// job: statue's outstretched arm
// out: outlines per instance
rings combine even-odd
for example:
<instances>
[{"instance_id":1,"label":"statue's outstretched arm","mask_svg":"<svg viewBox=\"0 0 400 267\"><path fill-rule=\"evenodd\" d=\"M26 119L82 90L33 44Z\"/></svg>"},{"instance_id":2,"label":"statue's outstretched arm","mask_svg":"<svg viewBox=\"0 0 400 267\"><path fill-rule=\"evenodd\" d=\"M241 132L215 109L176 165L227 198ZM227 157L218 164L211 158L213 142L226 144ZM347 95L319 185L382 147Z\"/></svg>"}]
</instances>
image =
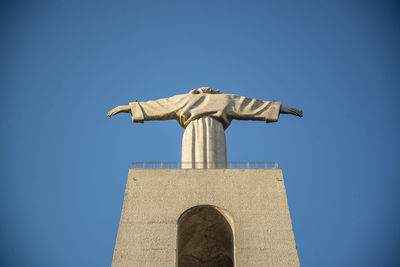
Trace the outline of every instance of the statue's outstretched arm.
<instances>
[{"instance_id":1,"label":"statue's outstretched arm","mask_svg":"<svg viewBox=\"0 0 400 267\"><path fill-rule=\"evenodd\" d=\"M291 114L299 117L303 117L303 113L302 111L292 107L281 105L280 109L280 113L287 114Z\"/></svg>"},{"instance_id":2,"label":"statue's outstretched arm","mask_svg":"<svg viewBox=\"0 0 400 267\"><path fill-rule=\"evenodd\" d=\"M131 113L131 109L129 105L120 105L122 106L118 106L109 111L108 114L109 117L113 116L119 113Z\"/></svg>"}]
</instances>

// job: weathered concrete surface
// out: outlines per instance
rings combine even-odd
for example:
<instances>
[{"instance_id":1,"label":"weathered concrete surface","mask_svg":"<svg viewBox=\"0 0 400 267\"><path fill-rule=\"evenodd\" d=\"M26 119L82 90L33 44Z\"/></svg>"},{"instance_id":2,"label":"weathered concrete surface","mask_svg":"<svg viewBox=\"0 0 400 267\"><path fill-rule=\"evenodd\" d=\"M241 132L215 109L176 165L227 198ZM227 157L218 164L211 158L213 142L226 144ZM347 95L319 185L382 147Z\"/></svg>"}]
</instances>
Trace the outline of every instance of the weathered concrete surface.
<instances>
[{"instance_id":1,"label":"weathered concrete surface","mask_svg":"<svg viewBox=\"0 0 400 267\"><path fill-rule=\"evenodd\" d=\"M297 253L287 201L282 173L281 169L131 169L129 173L119 230L114 253L113 267L128 266L147 267L176 266L177 232L177 223L180 216L187 210L198 205L210 205L218 207L226 211L231 218L234 242L234 258L235 266L243 267L266 266L276 267L281 266L299 266Z\"/></svg>"}]
</instances>

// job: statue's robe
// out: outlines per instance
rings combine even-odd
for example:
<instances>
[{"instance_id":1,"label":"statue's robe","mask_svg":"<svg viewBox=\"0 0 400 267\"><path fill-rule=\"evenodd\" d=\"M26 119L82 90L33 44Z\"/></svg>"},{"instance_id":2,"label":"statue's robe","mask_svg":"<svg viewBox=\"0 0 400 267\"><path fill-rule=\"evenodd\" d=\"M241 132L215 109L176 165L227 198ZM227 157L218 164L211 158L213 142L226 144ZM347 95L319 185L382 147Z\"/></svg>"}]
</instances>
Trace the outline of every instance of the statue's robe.
<instances>
[{"instance_id":1,"label":"statue's robe","mask_svg":"<svg viewBox=\"0 0 400 267\"><path fill-rule=\"evenodd\" d=\"M278 121L280 108L280 103L273 101L265 101L253 99L231 94L213 94L203 93L199 94L187 93L189 94L177 95L168 98L143 102L131 102L130 105L133 123L142 122L149 120L169 120L176 119L185 130L182 143L182 168L222 168L226 167L227 158L226 153L226 143L224 130L230 125L232 119L245 120L255 120L268 122L274 122Z\"/></svg>"}]
</instances>

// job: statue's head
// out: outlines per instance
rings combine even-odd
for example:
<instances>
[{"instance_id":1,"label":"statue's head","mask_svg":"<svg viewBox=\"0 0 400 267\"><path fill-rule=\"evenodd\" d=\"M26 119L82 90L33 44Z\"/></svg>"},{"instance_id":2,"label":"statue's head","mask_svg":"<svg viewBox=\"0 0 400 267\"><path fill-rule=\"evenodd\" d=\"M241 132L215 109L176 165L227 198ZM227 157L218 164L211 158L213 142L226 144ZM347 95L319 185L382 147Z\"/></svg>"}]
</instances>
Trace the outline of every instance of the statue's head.
<instances>
[{"instance_id":1,"label":"statue's head","mask_svg":"<svg viewBox=\"0 0 400 267\"><path fill-rule=\"evenodd\" d=\"M220 94L220 91L218 90L207 87L199 87L201 88L191 90L189 93L192 94Z\"/></svg>"}]
</instances>

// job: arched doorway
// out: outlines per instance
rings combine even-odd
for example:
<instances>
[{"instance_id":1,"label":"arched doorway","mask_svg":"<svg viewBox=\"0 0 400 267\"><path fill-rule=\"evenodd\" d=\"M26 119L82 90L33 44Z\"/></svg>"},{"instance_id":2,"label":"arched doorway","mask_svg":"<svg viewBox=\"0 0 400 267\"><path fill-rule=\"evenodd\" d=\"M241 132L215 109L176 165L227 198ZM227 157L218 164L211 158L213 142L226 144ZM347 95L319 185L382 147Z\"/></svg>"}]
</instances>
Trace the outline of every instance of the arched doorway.
<instances>
[{"instance_id":1,"label":"arched doorway","mask_svg":"<svg viewBox=\"0 0 400 267\"><path fill-rule=\"evenodd\" d=\"M180 217L178 221L177 252L177 267L234 267L234 241L232 228L230 223L221 211L216 207L208 205L202 205L193 207L185 211Z\"/></svg>"}]
</instances>

